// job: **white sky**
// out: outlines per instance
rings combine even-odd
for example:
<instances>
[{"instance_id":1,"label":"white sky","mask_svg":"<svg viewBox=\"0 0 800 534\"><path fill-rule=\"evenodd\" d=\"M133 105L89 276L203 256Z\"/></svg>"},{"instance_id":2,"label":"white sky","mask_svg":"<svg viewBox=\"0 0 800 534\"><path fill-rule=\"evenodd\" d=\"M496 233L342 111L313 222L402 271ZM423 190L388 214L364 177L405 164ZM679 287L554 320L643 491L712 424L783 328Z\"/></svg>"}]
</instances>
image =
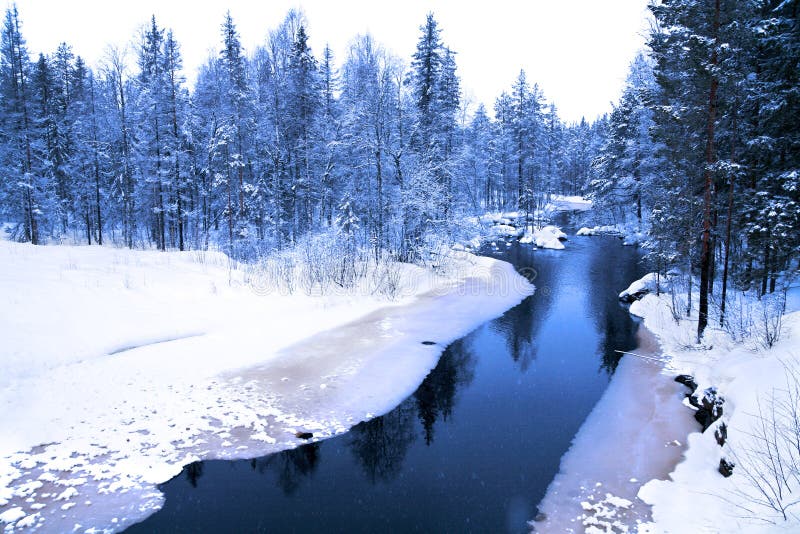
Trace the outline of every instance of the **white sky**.
<instances>
[{"instance_id":1,"label":"white sky","mask_svg":"<svg viewBox=\"0 0 800 534\"><path fill-rule=\"evenodd\" d=\"M369 32L388 49L409 62L427 12L433 11L443 31L443 42L458 53L456 58L464 94L475 102L483 102L491 112L495 98L512 84L521 67L525 69L530 83L538 82L548 99L555 101L564 120L591 119L607 111L620 94L628 66L645 41L646 0L495 0L482 2L466 0L397 0L390 2L375 0L227 0L223 2L172 0L16 0L30 54L51 53L64 40L93 67L102 58L107 44L123 45L131 42L136 32L154 13L160 26L172 28L182 48L187 79L193 80L198 66L219 46L221 25L225 11L229 8L248 52L264 40L270 29L278 26L291 6L303 9L309 22L308 30L312 49L318 57L327 41L333 50L338 64L343 60L349 41L359 33Z\"/></svg>"}]
</instances>

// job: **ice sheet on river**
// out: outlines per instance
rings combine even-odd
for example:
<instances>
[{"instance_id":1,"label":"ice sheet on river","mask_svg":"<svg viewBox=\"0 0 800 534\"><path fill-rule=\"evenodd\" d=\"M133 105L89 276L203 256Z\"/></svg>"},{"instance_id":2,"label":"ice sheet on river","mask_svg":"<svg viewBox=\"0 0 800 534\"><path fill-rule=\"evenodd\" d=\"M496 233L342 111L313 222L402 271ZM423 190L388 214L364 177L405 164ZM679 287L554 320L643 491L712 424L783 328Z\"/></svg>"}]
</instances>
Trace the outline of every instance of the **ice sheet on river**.
<instances>
[{"instance_id":1,"label":"ice sheet on river","mask_svg":"<svg viewBox=\"0 0 800 534\"><path fill-rule=\"evenodd\" d=\"M650 521L650 508L636 496L640 486L651 479L665 479L680 459L685 447L681 440L697 426L690 412L680 403L687 389L661 372L662 365L649 359L628 355L622 358L607 389L576 435L571 447L562 459L560 469L539 506L539 516L529 524L539 533L588 532L634 532L638 523ZM639 343L636 353L652 358L659 354L657 343L647 330L640 328L638 335Z\"/></svg>"},{"instance_id":2,"label":"ice sheet on river","mask_svg":"<svg viewBox=\"0 0 800 534\"><path fill-rule=\"evenodd\" d=\"M49 302L57 311L42 311L38 324L43 333L57 329L58 316L79 332L65 332L61 339L66 352L84 350L80 359L67 355L50 364L44 362L4 375L0 392L0 520L8 531L44 526L48 531L85 531L93 528L119 530L159 508L163 498L155 486L180 472L183 465L199 459L255 457L300 445L296 432L311 432L316 440L342 432L358 422L386 412L416 388L435 363L446 344L505 311L532 292L532 287L506 263L459 253L461 275L424 286L427 290L396 305L346 300L321 307L298 305L302 298L265 298L266 305L249 291L247 297L228 291L222 281L230 272L184 261L185 256L126 253L93 248L28 248L0 242L7 256L4 291L11 298L3 304L3 336L14 341L2 349L4 361L19 361L27 347L9 324L25 325L37 303ZM92 312L86 302L105 302L105 314L118 318L130 313L134 325L105 322L120 335L137 331L137 326L148 331L99 354L111 336L99 332L100 342L93 340ZM148 279L139 292L120 287L116 292L88 285L109 283L106 270L125 269L130 261L132 284ZM169 299L150 303L148 290L171 286L169 298L185 304L179 326L170 326ZM37 270L42 255L55 255L51 263L67 268ZM210 277L218 289L203 297L196 288L208 286ZM147 304L154 317L137 313L136 306ZM38 344L40 350L58 355L56 346ZM124 254L117 265L107 259L106 254ZM90 320L79 320L83 305ZM303 340L303 335L327 329Z\"/></svg>"}]
</instances>

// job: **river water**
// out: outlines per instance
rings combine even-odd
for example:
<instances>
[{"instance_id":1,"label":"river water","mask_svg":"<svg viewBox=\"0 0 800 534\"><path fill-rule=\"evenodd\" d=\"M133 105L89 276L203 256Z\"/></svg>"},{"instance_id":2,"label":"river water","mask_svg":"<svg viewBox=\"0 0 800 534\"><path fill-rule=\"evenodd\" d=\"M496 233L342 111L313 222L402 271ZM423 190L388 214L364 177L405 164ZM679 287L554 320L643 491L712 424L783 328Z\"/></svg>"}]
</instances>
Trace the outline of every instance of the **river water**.
<instances>
[{"instance_id":1,"label":"river water","mask_svg":"<svg viewBox=\"0 0 800 534\"><path fill-rule=\"evenodd\" d=\"M483 325L447 348L436 367L413 394L388 414L358 425L341 436L253 460L199 462L186 467L181 475L160 486L167 499L163 508L128 532L253 532L257 531L352 532L420 531L427 532L527 532L527 521L537 516L537 504L541 501L575 435L605 391L620 359L615 350L630 351L637 347L637 325L617 300L617 293L643 274L637 251L611 236L570 238L565 251L533 250L530 245L498 243L483 253L511 262L517 269L535 272L536 293L497 319Z\"/></svg>"}]
</instances>

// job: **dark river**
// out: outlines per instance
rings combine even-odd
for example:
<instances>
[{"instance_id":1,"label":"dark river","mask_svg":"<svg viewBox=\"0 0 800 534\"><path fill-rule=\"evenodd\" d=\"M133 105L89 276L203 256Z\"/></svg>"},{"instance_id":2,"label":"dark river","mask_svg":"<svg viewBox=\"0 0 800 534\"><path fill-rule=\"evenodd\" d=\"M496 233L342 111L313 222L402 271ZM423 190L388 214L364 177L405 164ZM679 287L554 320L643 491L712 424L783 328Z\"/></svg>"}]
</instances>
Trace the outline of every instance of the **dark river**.
<instances>
[{"instance_id":1,"label":"dark river","mask_svg":"<svg viewBox=\"0 0 800 534\"><path fill-rule=\"evenodd\" d=\"M511 310L449 346L434 369L416 391L390 413L361 424L340 437L252 460L199 462L186 467L182 474L159 487L167 495L164 508L128 532L468 532L525 532L548 485L558 471L561 456L607 386L619 357L614 351L634 349L636 325L617 299L617 294L642 273L635 248L625 247L614 237L570 237L565 251L532 250L530 245L497 243L500 249L487 248L484 253L513 263L518 269L535 268L536 293Z\"/></svg>"}]
</instances>

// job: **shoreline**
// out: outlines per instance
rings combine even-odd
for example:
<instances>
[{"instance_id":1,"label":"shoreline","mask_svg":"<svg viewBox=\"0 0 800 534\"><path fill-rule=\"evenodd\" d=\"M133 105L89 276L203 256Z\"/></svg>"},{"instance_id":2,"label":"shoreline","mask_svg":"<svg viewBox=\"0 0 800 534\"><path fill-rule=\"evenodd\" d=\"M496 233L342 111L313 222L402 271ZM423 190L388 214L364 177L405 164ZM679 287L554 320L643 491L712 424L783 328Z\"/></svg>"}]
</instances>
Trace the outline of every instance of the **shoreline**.
<instances>
[{"instance_id":1,"label":"shoreline","mask_svg":"<svg viewBox=\"0 0 800 534\"><path fill-rule=\"evenodd\" d=\"M638 497L639 489L651 480L666 480L683 459L688 435L698 430L690 411L681 403L686 389L663 372L665 366L652 360L623 355L607 389L577 433L570 448L562 458L560 468L539 505L538 517L529 523L536 533L603 531L612 528L622 532L635 531L652 520L652 507ZM662 351L658 338L641 322L638 329L636 353L652 358L660 357Z\"/></svg>"}]
</instances>

